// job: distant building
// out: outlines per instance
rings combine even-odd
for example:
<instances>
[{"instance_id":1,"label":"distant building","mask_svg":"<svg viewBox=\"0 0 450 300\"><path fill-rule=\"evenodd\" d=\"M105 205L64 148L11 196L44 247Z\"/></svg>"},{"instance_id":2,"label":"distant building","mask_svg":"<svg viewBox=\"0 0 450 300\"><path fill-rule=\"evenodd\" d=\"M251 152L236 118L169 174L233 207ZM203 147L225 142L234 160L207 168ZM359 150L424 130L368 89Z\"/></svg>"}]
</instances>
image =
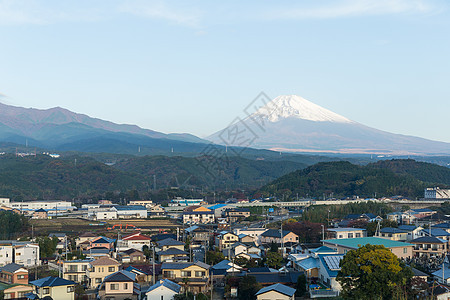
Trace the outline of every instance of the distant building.
<instances>
[{"instance_id":1,"label":"distant building","mask_svg":"<svg viewBox=\"0 0 450 300\"><path fill-rule=\"evenodd\" d=\"M328 233L328 237L331 239L356 238L365 237L367 236L366 231L365 229L357 228L329 228L327 229Z\"/></svg>"},{"instance_id":2,"label":"distant building","mask_svg":"<svg viewBox=\"0 0 450 300\"><path fill-rule=\"evenodd\" d=\"M180 197L176 197L176 198L171 200L168 205L169 206L173 207L174 206L187 206L200 205L204 203L204 199L185 199Z\"/></svg>"},{"instance_id":3,"label":"distant building","mask_svg":"<svg viewBox=\"0 0 450 300\"><path fill-rule=\"evenodd\" d=\"M11 202L7 204L3 204L8 207L15 208L19 210L29 210L34 211L40 209L50 210L55 211L61 212L66 211L72 211L74 208L71 202L58 200L45 200L47 201L41 200L43 201L31 201L15 202Z\"/></svg>"},{"instance_id":4,"label":"distant building","mask_svg":"<svg viewBox=\"0 0 450 300\"><path fill-rule=\"evenodd\" d=\"M366 237L362 238L340 239L329 239L323 241L323 245L335 250L340 254L345 254L351 250L355 250L367 244L374 245L382 245L387 248L399 258L405 258L413 256L413 244L398 241L394 241L387 239L375 237Z\"/></svg>"},{"instance_id":5,"label":"distant building","mask_svg":"<svg viewBox=\"0 0 450 300\"><path fill-rule=\"evenodd\" d=\"M133 218L147 218L148 213L146 208L142 206L135 206L129 205L127 206L115 206L111 209L116 211L119 219L120 218L126 219Z\"/></svg>"},{"instance_id":6,"label":"distant building","mask_svg":"<svg viewBox=\"0 0 450 300\"><path fill-rule=\"evenodd\" d=\"M88 283L88 281L87 272L93 259L85 259L83 260L79 260L63 261L63 278L69 280L79 283L84 284Z\"/></svg>"},{"instance_id":7,"label":"distant building","mask_svg":"<svg viewBox=\"0 0 450 300\"><path fill-rule=\"evenodd\" d=\"M193 224L210 224L214 223L215 218L214 213L213 211L205 207L197 206L199 207L193 206L186 208L183 212L183 223L192 225Z\"/></svg>"},{"instance_id":8,"label":"distant building","mask_svg":"<svg viewBox=\"0 0 450 300\"><path fill-rule=\"evenodd\" d=\"M272 285L263 288L259 290L256 294L257 300L294 300L295 298L295 294L296 290L293 288L284 285L279 283Z\"/></svg>"},{"instance_id":9,"label":"distant building","mask_svg":"<svg viewBox=\"0 0 450 300\"><path fill-rule=\"evenodd\" d=\"M424 198L427 199L450 199L450 189L441 189L438 187L434 187L436 188L426 188L424 194Z\"/></svg>"},{"instance_id":10,"label":"distant building","mask_svg":"<svg viewBox=\"0 0 450 300\"><path fill-rule=\"evenodd\" d=\"M33 212L33 214L32 218L35 219L48 219L48 215L47 211L41 208L42 209L39 209Z\"/></svg>"},{"instance_id":11,"label":"distant building","mask_svg":"<svg viewBox=\"0 0 450 300\"><path fill-rule=\"evenodd\" d=\"M153 202L150 200L131 200L128 204L128 205L135 206L142 206L147 208L147 209L152 207L153 206L154 206Z\"/></svg>"}]
</instances>

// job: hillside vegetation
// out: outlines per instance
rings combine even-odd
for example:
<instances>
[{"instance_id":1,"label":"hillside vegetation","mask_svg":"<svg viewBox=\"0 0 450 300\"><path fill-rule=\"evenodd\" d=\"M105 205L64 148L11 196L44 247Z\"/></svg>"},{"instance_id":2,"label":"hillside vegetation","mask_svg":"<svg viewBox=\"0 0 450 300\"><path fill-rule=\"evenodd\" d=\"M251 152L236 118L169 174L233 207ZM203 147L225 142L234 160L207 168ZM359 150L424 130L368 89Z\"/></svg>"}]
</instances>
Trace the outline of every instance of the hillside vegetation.
<instances>
[{"instance_id":1,"label":"hillside vegetation","mask_svg":"<svg viewBox=\"0 0 450 300\"><path fill-rule=\"evenodd\" d=\"M344 161L319 163L301 170L296 171L283 176L264 186L259 191L264 195L276 195L280 197L289 197L297 194L302 197L314 197L318 198L327 197L350 197L356 195L363 197L377 197L398 195L402 195L408 197L423 197L423 190L428 186L435 184L441 184L445 181L448 170L447 168L420 163L408 160L399 160L395 161L384 161L373 165L361 166L352 164ZM426 181L422 181L429 177L432 180Z\"/></svg>"}]
</instances>

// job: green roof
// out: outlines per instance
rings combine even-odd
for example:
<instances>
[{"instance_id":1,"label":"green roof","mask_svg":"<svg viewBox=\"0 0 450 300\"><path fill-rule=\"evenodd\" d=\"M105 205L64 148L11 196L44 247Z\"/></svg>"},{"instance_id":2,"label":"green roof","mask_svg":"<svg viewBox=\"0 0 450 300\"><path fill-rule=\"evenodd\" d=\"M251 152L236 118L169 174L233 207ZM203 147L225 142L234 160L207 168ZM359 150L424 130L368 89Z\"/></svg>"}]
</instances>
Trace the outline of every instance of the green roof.
<instances>
[{"instance_id":1,"label":"green roof","mask_svg":"<svg viewBox=\"0 0 450 300\"><path fill-rule=\"evenodd\" d=\"M388 248L397 247L414 246L408 243L386 239L375 237L363 237L361 238L357 238L337 239L333 239L323 240L323 242L342 246L356 249L363 246L367 244L374 245L382 245Z\"/></svg>"}]
</instances>

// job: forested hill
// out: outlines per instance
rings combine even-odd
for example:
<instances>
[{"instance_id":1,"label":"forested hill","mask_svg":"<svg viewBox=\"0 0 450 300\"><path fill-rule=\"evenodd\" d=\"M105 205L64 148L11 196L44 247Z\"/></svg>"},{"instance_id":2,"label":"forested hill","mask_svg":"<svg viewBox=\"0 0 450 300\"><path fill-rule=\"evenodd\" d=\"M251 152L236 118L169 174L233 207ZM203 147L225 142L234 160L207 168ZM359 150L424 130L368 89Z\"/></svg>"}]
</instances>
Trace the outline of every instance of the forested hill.
<instances>
[{"instance_id":1,"label":"forested hill","mask_svg":"<svg viewBox=\"0 0 450 300\"><path fill-rule=\"evenodd\" d=\"M393 159L391 160L384 160L368 165L371 167L391 170L392 171L397 174L410 175L422 181L426 182L443 184L450 185L450 168L445 167L430 163L416 161L412 159Z\"/></svg>"},{"instance_id":2,"label":"forested hill","mask_svg":"<svg viewBox=\"0 0 450 300\"><path fill-rule=\"evenodd\" d=\"M415 168L413 162L406 160L393 162L380 162L374 165L361 166L352 164L344 161L319 163L301 170L296 171L283 176L264 186L259 191L264 195L277 195L280 197L298 194L301 197L316 197L320 198L324 196L344 197L356 195L363 197L377 197L398 195L402 195L406 197L423 197L423 189L434 184L445 184L439 181L446 179L447 169L444 167L435 168L415 162L419 165ZM426 180L427 176L423 169L426 168L437 172L430 172L430 180ZM392 168L397 170L398 174L391 170ZM410 170L416 170L410 174ZM391 166L396 165L395 169Z\"/></svg>"},{"instance_id":3,"label":"forested hill","mask_svg":"<svg viewBox=\"0 0 450 300\"><path fill-rule=\"evenodd\" d=\"M195 158L158 156L150 157L129 157L110 166L87 157L75 156L63 158L54 158L44 155L31 156L22 158L7 154L0 156L0 197L8 197L14 200L49 199L60 199L69 200L75 198L88 198L110 192L125 192L135 190L141 195L153 191L154 179L155 175L157 189L162 189L174 187L178 188L217 189L255 189L276 178L300 168L304 168L305 164L281 161L275 162L250 160L236 157L215 161L205 160L201 163Z\"/></svg>"}]
</instances>

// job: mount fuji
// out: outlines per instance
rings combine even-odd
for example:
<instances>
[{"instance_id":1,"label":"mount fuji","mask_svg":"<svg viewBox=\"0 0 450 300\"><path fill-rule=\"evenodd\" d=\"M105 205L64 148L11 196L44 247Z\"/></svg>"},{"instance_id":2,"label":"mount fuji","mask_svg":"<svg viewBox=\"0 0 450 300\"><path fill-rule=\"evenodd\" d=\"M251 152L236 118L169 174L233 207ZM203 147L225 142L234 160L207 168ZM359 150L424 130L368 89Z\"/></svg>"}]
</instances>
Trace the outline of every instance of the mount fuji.
<instances>
[{"instance_id":1,"label":"mount fuji","mask_svg":"<svg viewBox=\"0 0 450 300\"><path fill-rule=\"evenodd\" d=\"M211 135L207 139L215 143L230 146L237 146L259 148L286 152L363 154L404 155L450 155L450 143L434 141L412 136L391 133L372 128L356 122L313 103L297 95L283 95L277 97L260 108L243 120ZM231 137L231 132L239 127L240 137ZM247 145L241 141L250 141Z\"/></svg>"}]
</instances>

